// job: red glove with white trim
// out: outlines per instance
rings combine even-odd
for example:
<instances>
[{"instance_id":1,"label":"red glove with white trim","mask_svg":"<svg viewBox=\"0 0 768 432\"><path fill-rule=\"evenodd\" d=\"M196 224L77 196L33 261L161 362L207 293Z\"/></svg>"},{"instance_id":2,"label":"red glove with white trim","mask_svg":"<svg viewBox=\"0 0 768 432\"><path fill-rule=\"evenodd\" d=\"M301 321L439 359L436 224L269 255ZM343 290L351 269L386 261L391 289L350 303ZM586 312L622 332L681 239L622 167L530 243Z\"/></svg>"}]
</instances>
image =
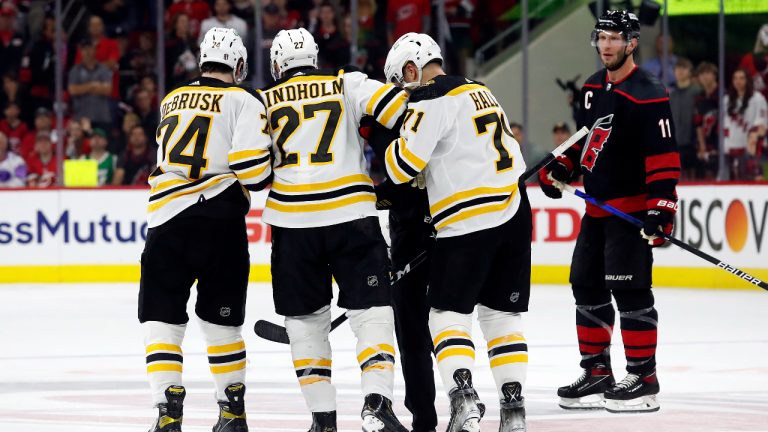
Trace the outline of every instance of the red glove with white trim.
<instances>
[{"instance_id":1,"label":"red glove with white trim","mask_svg":"<svg viewBox=\"0 0 768 432\"><path fill-rule=\"evenodd\" d=\"M548 165L540 170L538 174L539 180L542 190L546 196L554 199L558 199L562 197L562 192L558 186L553 183L553 180L563 183L569 183L573 175L573 170L571 161L565 155L560 155Z\"/></svg>"},{"instance_id":2,"label":"red glove with white trim","mask_svg":"<svg viewBox=\"0 0 768 432\"><path fill-rule=\"evenodd\" d=\"M675 201L664 199L652 199L647 201L647 210L643 228L640 233L643 238L647 240L652 247L662 246L665 242L664 238L656 236L657 229L667 235L672 234L675 213L678 207Z\"/></svg>"}]
</instances>

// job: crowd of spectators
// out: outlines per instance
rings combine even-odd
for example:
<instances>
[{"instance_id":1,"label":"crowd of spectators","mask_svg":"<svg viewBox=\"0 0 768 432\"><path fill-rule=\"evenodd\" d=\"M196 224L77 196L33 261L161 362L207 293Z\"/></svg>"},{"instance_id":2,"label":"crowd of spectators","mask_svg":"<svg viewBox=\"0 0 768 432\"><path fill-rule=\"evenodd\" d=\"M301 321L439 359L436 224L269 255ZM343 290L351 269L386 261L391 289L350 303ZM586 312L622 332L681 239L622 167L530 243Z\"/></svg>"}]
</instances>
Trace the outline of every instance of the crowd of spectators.
<instances>
[{"instance_id":1,"label":"crowd of spectators","mask_svg":"<svg viewBox=\"0 0 768 432\"><path fill-rule=\"evenodd\" d=\"M268 49L279 30L305 26L320 45L319 67L338 67L351 63L374 78L383 79L383 66L390 43L406 32L446 32L446 68L450 73L465 74L467 61L475 49L510 25L508 12L517 4L516 0L445 0L445 16L438 15L436 3L430 0L358 0L356 18L351 15L350 0L164 0L165 6L158 16L155 0L66 0L65 5L73 4L63 21L63 46L56 48L53 0L0 0L0 139L0 187L55 187L57 175L56 149L61 139L64 159L92 159L98 162L98 185L145 185L156 159L155 133L159 122L158 106L160 97L157 76L157 20L163 21L165 59L161 65L166 91L197 75L199 42L209 28L220 25L236 29L248 47L255 46L255 7L260 7L263 46L260 53L249 49L250 79L258 77L263 84L271 82ZM712 179L717 171L717 69L708 63L695 67L682 57L672 57L675 63L666 72L686 179ZM754 179L762 175L762 156L765 152L765 94L768 90L768 25L761 32L753 52L745 55L728 93L725 150L732 179ZM64 69L63 137L58 136L54 111L56 59L59 51ZM662 66L658 60L643 65L661 75ZM357 40L352 42L352 20L357 19ZM264 69L256 71L255 57L262 57ZM357 55L352 60L350 46L355 42ZM516 125L519 135L523 126Z\"/></svg>"}]
</instances>

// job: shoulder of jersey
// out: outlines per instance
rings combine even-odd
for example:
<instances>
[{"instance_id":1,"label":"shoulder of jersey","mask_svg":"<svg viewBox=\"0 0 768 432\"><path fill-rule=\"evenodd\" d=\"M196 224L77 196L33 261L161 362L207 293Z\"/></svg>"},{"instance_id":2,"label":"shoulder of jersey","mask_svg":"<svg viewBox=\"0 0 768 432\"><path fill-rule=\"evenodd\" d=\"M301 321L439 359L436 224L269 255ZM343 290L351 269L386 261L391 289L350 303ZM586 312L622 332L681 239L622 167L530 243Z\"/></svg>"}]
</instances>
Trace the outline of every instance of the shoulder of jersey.
<instances>
[{"instance_id":1,"label":"shoulder of jersey","mask_svg":"<svg viewBox=\"0 0 768 432\"><path fill-rule=\"evenodd\" d=\"M617 88L626 93L633 102L644 102L661 101L668 97L667 90L655 76L640 67L625 81L619 84Z\"/></svg>"},{"instance_id":2,"label":"shoulder of jersey","mask_svg":"<svg viewBox=\"0 0 768 432\"><path fill-rule=\"evenodd\" d=\"M408 103L415 103L421 101L435 99L446 95L457 88L467 85L477 85L484 86L483 83L460 76L440 75L429 81L426 85L419 87L411 93Z\"/></svg>"},{"instance_id":3,"label":"shoulder of jersey","mask_svg":"<svg viewBox=\"0 0 768 432\"><path fill-rule=\"evenodd\" d=\"M296 77L307 77L318 76L320 77L337 76L343 71L344 74L352 72L359 72L359 69L351 65L333 69L306 69L290 76L284 77L260 89L260 91L266 91L285 83Z\"/></svg>"},{"instance_id":4,"label":"shoulder of jersey","mask_svg":"<svg viewBox=\"0 0 768 432\"><path fill-rule=\"evenodd\" d=\"M605 69L601 69L586 79L582 87L591 88L602 88L605 81L605 77L606 73Z\"/></svg>"}]
</instances>

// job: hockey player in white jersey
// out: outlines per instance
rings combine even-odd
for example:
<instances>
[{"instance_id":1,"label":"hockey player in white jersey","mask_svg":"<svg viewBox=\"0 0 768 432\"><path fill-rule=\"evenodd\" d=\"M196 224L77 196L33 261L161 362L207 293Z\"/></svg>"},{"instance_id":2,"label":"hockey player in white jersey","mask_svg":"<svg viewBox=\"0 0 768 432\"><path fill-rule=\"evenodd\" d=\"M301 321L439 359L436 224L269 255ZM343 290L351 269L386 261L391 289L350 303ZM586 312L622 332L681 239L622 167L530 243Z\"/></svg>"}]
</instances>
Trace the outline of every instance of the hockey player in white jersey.
<instances>
[{"instance_id":1,"label":"hockey player in white jersey","mask_svg":"<svg viewBox=\"0 0 768 432\"><path fill-rule=\"evenodd\" d=\"M265 104L274 148L274 178L262 220L272 226L272 259L273 295L277 313L283 315L290 340L294 367L306 402L313 416L311 431L336 431L336 395L331 380L331 348L328 338L331 320L332 276L339 285L339 306L345 308L357 340L356 352L361 371L362 390L365 397L362 413L363 431L406 432L392 411L394 375L394 319L391 307L387 252L377 216L373 183L366 171L362 140L357 131L362 115L371 115L390 128L404 111L407 95L392 84L383 84L349 68L333 70L317 70L318 47L310 33L303 29L283 30L274 38L269 59L276 83L258 92Z\"/></svg>"},{"instance_id":2,"label":"hockey player in white jersey","mask_svg":"<svg viewBox=\"0 0 768 432\"><path fill-rule=\"evenodd\" d=\"M158 166L149 179L151 187L148 209L148 228L146 244L141 258L141 279L138 310L145 336L147 370L154 404L159 408L159 415L149 432L181 432L183 402L185 394L181 379L183 360L181 346L188 320L186 306L192 284L197 281L196 311L206 340L208 358L215 385L220 415L213 432L244 432L248 431L244 408L246 352L241 330L244 320L246 293L250 265L245 220L245 216L250 208L248 190L262 189L272 175L269 160L270 137L265 132L265 108L254 92L237 86L246 76L247 52L236 32L230 29L214 28L207 32L201 46L200 68L202 76L170 92L161 102L161 121L156 134L158 146Z\"/></svg>"},{"instance_id":3,"label":"hockey player in white jersey","mask_svg":"<svg viewBox=\"0 0 768 432\"><path fill-rule=\"evenodd\" d=\"M501 406L500 432L525 431L525 413L522 392L526 376L528 355L520 313L527 311L530 287L531 212L524 186L519 179L525 168L519 145L510 132L506 115L491 91L481 83L462 77L444 75L440 48L429 35L409 33L398 39L389 52L385 67L386 79L411 90L408 106L398 139L390 143L384 152L387 175L396 183L406 183L421 172L425 175L431 215L437 232L430 270L428 300L431 307L429 325L440 374L452 402L448 432L478 431L483 409L472 386L472 369L475 353L471 335L473 311L477 305L479 323L488 345L488 354Z\"/></svg>"}]
</instances>

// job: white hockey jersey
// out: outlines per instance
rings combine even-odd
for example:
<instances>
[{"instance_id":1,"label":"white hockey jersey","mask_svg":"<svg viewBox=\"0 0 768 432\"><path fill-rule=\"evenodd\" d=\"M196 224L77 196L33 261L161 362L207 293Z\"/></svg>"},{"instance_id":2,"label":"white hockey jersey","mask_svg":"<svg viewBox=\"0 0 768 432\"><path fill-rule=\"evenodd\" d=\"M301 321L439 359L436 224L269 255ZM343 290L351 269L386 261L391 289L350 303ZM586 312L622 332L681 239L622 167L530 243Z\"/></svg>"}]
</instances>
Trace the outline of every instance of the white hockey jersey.
<instances>
[{"instance_id":1,"label":"white hockey jersey","mask_svg":"<svg viewBox=\"0 0 768 432\"><path fill-rule=\"evenodd\" d=\"M364 73L339 70L312 70L303 71L280 80L259 92L266 107L273 144L274 164L274 178L263 216L265 223L281 227L296 228L327 226L376 215L373 183L367 172L363 149L363 141L358 132L358 125L363 114L372 115L381 123L391 128L405 109L407 94L394 86L369 79Z\"/></svg>"},{"instance_id":2,"label":"white hockey jersey","mask_svg":"<svg viewBox=\"0 0 768 432\"><path fill-rule=\"evenodd\" d=\"M747 103L747 107L743 114L739 114L741 101L737 102L736 114L733 115L726 113L724 124L725 134L724 147L726 151L733 149L745 149L747 145L749 133L756 130L760 127L768 127L768 109L765 97L758 92L755 92ZM730 96L726 95L724 101L724 106L728 106Z\"/></svg>"},{"instance_id":3,"label":"white hockey jersey","mask_svg":"<svg viewBox=\"0 0 768 432\"><path fill-rule=\"evenodd\" d=\"M271 174L269 148L271 141L266 129L265 108L254 92L216 79L204 77L171 91L161 102L161 121L156 133L158 148L158 166L148 180L151 187L148 209L148 227L159 226L195 203L213 198L238 181L247 188L257 190L263 188Z\"/></svg>"},{"instance_id":4,"label":"white hockey jersey","mask_svg":"<svg viewBox=\"0 0 768 432\"><path fill-rule=\"evenodd\" d=\"M391 143L386 150L385 164L388 175L396 183L406 183L423 170L425 176L431 216L439 237L458 236L501 225L513 217L519 207L518 179L525 170L525 165L518 142L512 136L505 113L488 88L482 84L462 77L442 75L437 77L426 85L415 90L411 95L399 138Z\"/></svg>"}]
</instances>

